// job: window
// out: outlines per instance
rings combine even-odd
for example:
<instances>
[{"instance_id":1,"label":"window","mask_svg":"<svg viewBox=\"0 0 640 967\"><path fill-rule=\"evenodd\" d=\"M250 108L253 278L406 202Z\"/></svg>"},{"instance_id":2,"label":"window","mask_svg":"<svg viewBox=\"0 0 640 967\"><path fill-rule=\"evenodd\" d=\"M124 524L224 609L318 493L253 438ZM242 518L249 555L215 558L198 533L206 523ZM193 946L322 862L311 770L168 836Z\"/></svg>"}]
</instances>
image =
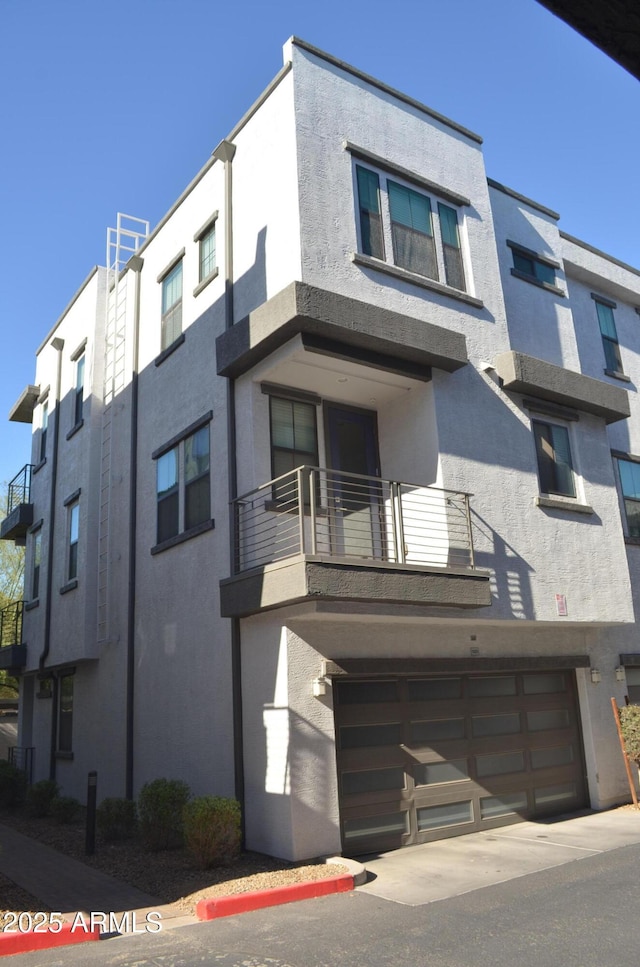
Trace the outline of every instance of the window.
<instances>
[{"instance_id":1,"label":"window","mask_svg":"<svg viewBox=\"0 0 640 967\"><path fill-rule=\"evenodd\" d=\"M160 543L178 534L179 526L178 456L178 448L176 447L165 453L157 460L156 467L157 491L157 541Z\"/></svg>"},{"instance_id":2,"label":"window","mask_svg":"<svg viewBox=\"0 0 640 967\"><path fill-rule=\"evenodd\" d=\"M576 496L575 484L568 430L563 426L534 421L533 428L536 449L540 487L541 493L572 497Z\"/></svg>"},{"instance_id":3,"label":"window","mask_svg":"<svg viewBox=\"0 0 640 967\"><path fill-rule=\"evenodd\" d=\"M67 580L71 581L76 579L78 575L78 551L79 529L79 504L77 501L69 506L68 510L69 532L68 559Z\"/></svg>"},{"instance_id":4,"label":"window","mask_svg":"<svg viewBox=\"0 0 640 967\"><path fill-rule=\"evenodd\" d=\"M39 586L41 555L41 543L42 533L39 529L33 536L32 577L32 600L39 598Z\"/></svg>"},{"instance_id":5,"label":"window","mask_svg":"<svg viewBox=\"0 0 640 967\"><path fill-rule=\"evenodd\" d=\"M362 250L365 254L384 260L385 256L382 229L382 223L380 209L380 192L379 177L376 173L357 165L356 168L358 191L361 242Z\"/></svg>"},{"instance_id":6,"label":"window","mask_svg":"<svg viewBox=\"0 0 640 967\"><path fill-rule=\"evenodd\" d=\"M556 287L556 269L558 264L526 248L519 246L512 242L506 242L512 251L513 265L511 272L516 277L544 286Z\"/></svg>"},{"instance_id":7,"label":"window","mask_svg":"<svg viewBox=\"0 0 640 967\"><path fill-rule=\"evenodd\" d=\"M614 305L595 299L597 313L605 357L605 370L611 373L622 374L623 370L617 333L613 312Z\"/></svg>"},{"instance_id":8,"label":"window","mask_svg":"<svg viewBox=\"0 0 640 967\"><path fill-rule=\"evenodd\" d=\"M209 453L209 429L207 425L185 439L184 448L185 510L185 529L189 530L210 518L210 476Z\"/></svg>"},{"instance_id":9,"label":"window","mask_svg":"<svg viewBox=\"0 0 640 967\"><path fill-rule=\"evenodd\" d=\"M48 425L48 403L46 400L42 405L41 421L40 450L39 458L40 462L44 460L46 456L47 435Z\"/></svg>"},{"instance_id":10,"label":"window","mask_svg":"<svg viewBox=\"0 0 640 967\"><path fill-rule=\"evenodd\" d=\"M216 267L216 230L214 223L199 240L199 281L202 282L212 274Z\"/></svg>"},{"instance_id":11,"label":"window","mask_svg":"<svg viewBox=\"0 0 640 967\"><path fill-rule=\"evenodd\" d=\"M83 353L76 361L76 377L75 386L74 409L74 426L78 426L82 422L83 414L84 381L85 365L85 354Z\"/></svg>"},{"instance_id":12,"label":"window","mask_svg":"<svg viewBox=\"0 0 640 967\"><path fill-rule=\"evenodd\" d=\"M626 676L627 692L631 704L640 704L640 667L633 667L627 666L625 669Z\"/></svg>"},{"instance_id":13,"label":"window","mask_svg":"<svg viewBox=\"0 0 640 967\"><path fill-rule=\"evenodd\" d=\"M360 165L356 165L360 238L360 250L363 254L385 261L385 221L387 217L393 264L415 274L465 292L466 286L458 211L416 187L410 187ZM446 199L449 194L445 189L440 189ZM461 203L468 201L460 198Z\"/></svg>"},{"instance_id":14,"label":"window","mask_svg":"<svg viewBox=\"0 0 640 967\"><path fill-rule=\"evenodd\" d=\"M211 521L210 478L210 436L207 416L206 423L188 429L184 436L170 442L169 447L154 455L156 462L157 525L157 543L160 544Z\"/></svg>"},{"instance_id":15,"label":"window","mask_svg":"<svg viewBox=\"0 0 640 967\"><path fill-rule=\"evenodd\" d=\"M624 505L627 528L627 536L640 539L640 463L628 459L617 458L617 464Z\"/></svg>"},{"instance_id":16,"label":"window","mask_svg":"<svg viewBox=\"0 0 640 967\"><path fill-rule=\"evenodd\" d=\"M58 752L70 753L72 749L73 700L74 696L74 677L72 673L67 675L61 675L59 679L59 702L58 725Z\"/></svg>"},{"instance_id":17,"label":"window","mask_svg":"<svg viewBox=\"0 0 640 967\"><path fill-rule=\"evenodd\" d=\"M316 416L316 404L270 396L270 417L272 476L276 478L288 473L302 465L317 466L318 462ZM273 496L282 502L293 498L293 482L283 485ZM308 505L310 501L308 476L303 481L303 503Z\"/></svg>"},{"instance_id":18,"label":"window","mask_svg":"<svg viewBox=\"0 0 640 967\"><path fill-rule=\"evenodd\" d=\"M174 343L182 333L182 259L162 278L162 297L161 350L166 349Z\"/></svg>"}]
</instances>

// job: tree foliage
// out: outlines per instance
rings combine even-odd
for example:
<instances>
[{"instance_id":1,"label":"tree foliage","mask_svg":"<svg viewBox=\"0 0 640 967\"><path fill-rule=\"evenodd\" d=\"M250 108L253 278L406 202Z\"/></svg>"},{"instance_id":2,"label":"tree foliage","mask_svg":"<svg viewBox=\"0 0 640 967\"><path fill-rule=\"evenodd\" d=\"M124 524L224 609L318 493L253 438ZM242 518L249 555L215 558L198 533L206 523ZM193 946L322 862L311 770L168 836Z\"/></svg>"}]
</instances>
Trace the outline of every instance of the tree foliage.
<instances>
[{"instance_id":1,"label":"tree foliage","mask_svg":"<svg viewBox=\"0 0 640 967\"><path fill-rule=\"evenodd\" d=\"M0 540L0 610L23 597L25 552L23 547L17 547L12 541ZM0 696L8 697L17 691L17 682L4 671L0 669ZM8 484L0 485L0 521L6 517Z\"/></svg>"},{"instance_id":2,"label":"tree foliage","mask_svg":"<svg viewBox=\"0 0 640 967\"><path fill-rule=\"evenodd\" d=\"M0 545L0 608L20 599L23 594L24 568L25 550L21 547L16 547L12 541L1 540ZM6 512L8 485L3 483L0 488L0 520L6 516Z\"/></svg>"}]
</instances>

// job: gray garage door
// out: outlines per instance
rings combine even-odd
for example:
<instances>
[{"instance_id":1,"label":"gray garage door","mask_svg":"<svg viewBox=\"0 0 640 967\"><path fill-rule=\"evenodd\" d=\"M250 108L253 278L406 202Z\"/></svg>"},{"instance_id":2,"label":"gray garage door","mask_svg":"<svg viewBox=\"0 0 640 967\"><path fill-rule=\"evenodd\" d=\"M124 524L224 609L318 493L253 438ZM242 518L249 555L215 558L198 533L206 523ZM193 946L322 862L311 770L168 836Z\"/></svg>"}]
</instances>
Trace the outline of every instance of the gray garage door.
<instances>
[{"instance_id":1,"label":"gray garage door","mask_svg":"<svg viewBox=\"0 0 640 967\"><path fill-rule=\"evenodd\" d=\"M584 769L573 670L555 670L503 674L364 680L348 679L334 681L337 762L340 794L342 836L344 853L356 854L408 845L495 827L525 819L573 810L586 804Z\"/></svg>"}]
</instances>

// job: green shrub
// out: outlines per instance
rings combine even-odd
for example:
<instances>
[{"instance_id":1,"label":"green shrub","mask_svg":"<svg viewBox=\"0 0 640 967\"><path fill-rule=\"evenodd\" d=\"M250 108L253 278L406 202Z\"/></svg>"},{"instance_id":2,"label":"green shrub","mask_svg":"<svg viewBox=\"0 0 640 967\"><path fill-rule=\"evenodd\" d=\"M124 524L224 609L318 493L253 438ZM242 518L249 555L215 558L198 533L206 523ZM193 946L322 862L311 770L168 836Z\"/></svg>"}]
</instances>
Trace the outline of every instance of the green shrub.
<instances>
[{"instance_id":1,"label":"green shrub","mask_svg":"<svg viewBox=\"0 0 640 967\"><path fill-rule=\"evenodd\" d=\"M38 782L29 787L26 794L26 806L29 813L35 817L45 817L49 815L52 800L59 794L59 788L56 782L52 780L45 779Z\"/></svg>"},{"instance_id":2,"label":"green shrub","mask_svg":"<svg viewBox=\"0 0 640 967\"><path fill-rule=\"evenodd\" d=\"M51 800L50 807L50 815L60 824L68 824L73 823L80 814L81 806L80 802L76 798L65 796L56 796Z\"/></svg>"},{"instance_id":3,"label":"green shrub","mask_svg":"<svg viewBox=\"0 0 640 967\"><path fill-rule=\"evenodd\" d=\"M640 705L630 705L619 708L620 722L625 745L626 751L630 759L640 766Z\"/></svg>"},{"instance_id":4,"label":"green shrub","mask_svg":"<svg viewBox=\"0 0 640 967\"><path fill-rule=\"evenodd\" d=\"M134 801L122 798L105 798L97 808L96 815L97 828L106 841L112 841L130 838L135 834L137 823L136 805Z\"/></svg>"},{"instance_id":5,"label":"green shrub","mask_svg":"<svg viewBox=\"0 0 640 967\"><path fill-rule=\"evenodd\" d=\"M228 865L239 857L241 836L241 811L239 803L235 800L217 796L205 796L192 799L183 809L184 836L186 845L202 869Z\"/></svg>"},{"instance_id":6,"label":"green shrub","mask_svg":"<svg viewBox=\"0 0 640 967\"><path fill-rule=\"evenodd\" d=\"M190 798L190 790L187 784L180 780L169 780L161 778L145 784L140 791L138 802L139 827L145 846L152 851L156 851L180 847L183 842L182 810Z\"/></svg>"},{"instance_id":7,"label":"green shrub","mask_svg":"<svg viewBox=\"0 0 640 967\"><path fill-rule=\"evenodd\" d=\"M26 776L24 772L5 760L0 760L0 808L7 809L11 809L21 805L24 801L26 792L27 784Z\"/></svg>"}]
</instances>

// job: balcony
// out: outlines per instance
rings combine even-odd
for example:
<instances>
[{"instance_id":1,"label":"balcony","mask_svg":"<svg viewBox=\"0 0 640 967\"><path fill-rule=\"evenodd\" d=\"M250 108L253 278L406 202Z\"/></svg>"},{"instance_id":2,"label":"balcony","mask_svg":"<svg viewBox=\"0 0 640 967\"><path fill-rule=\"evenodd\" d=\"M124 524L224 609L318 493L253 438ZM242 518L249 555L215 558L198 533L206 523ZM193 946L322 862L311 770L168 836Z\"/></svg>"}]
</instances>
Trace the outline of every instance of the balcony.
<instances>
[{"instance_id":1,"label":"balcony","mask_svg":"<svg viewBox=\"0 0 640 967\"><path fill-rule=\"evenodd\" d=\"M8 671L12 675L17 675L26 663L26 645L22 643L23 600L20 600L0 609L0 669Z\"/></svg>"},{"instance_id":2,"label":"balcony","mask_svg":"<svg viewBox=\"0 0 640 967\"><path fill-rule=\"evenodd\" d=\"M303 601L329 600L475 608L491 604L488 573L475 568L469 494L312 467L301 467L250 492L233 501L235 574L221 582L221 603L223 616L242 616Z\"/></svg>"},{"instance_id":3,"label":"balcony","mask_svg":"<svg viewBox=\"0 0 640 967\"><path fill-rule=\"evenodd\" d=\"M18 544L25 544L27 530L33 522L33 505L31 501L31 490L32 464L26 464L8 485L7 515L0 525L0 539L13 540Z\"/></svg>"}]
</instances>

